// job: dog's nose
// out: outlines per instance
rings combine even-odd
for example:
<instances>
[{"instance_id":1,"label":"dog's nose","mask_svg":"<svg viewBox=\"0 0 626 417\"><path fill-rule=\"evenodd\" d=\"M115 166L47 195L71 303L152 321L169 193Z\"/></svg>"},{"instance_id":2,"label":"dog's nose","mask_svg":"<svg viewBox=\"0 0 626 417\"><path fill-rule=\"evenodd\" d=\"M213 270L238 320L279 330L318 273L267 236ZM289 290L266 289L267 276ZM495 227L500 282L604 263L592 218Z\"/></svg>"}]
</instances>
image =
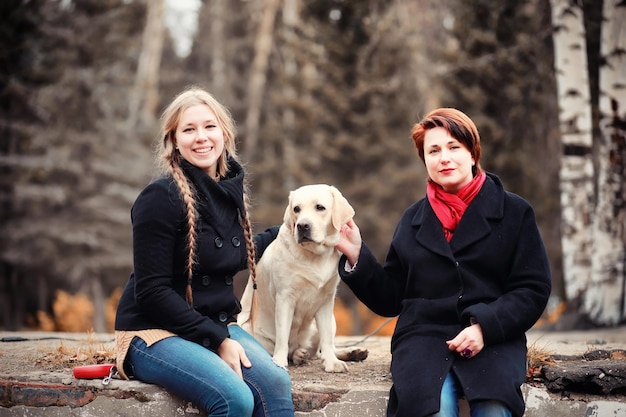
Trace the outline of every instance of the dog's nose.
<instances>
[{"instance_id":1,"label":"dog's nose","mask_svg":"<svg viewBox=\"0 0 626 417\"><path fill-rule=\"evenodd\" d=\"M310 231L311 227L311 224L307 222L302 222L304 223L298 223L297 226L298 231L302 232L306 231Z\"/></svg>"}]
</instances>

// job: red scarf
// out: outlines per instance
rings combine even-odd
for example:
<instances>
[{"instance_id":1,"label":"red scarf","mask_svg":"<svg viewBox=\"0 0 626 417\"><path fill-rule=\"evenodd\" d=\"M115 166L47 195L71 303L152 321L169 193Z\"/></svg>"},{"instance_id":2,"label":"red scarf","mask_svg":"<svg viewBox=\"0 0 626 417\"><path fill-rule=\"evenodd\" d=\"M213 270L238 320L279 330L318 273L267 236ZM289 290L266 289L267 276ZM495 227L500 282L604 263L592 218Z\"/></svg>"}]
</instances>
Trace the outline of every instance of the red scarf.
<instances>
[{"instance_id":1,"label":"red scarf","mask_svg":"<svg viewBox=\"0 0 626 417\"><path fill-rule=\"evenodd\" d=\"M430 180L428 181L427 192L428 199L437 217L443 226L444 235L449 243L455 230L467 207L480 190L486 179L486 174L483 172L473 178L471 182L462 188L455 194L444 191L442 187Z\"/></svg>"}]
</instances>

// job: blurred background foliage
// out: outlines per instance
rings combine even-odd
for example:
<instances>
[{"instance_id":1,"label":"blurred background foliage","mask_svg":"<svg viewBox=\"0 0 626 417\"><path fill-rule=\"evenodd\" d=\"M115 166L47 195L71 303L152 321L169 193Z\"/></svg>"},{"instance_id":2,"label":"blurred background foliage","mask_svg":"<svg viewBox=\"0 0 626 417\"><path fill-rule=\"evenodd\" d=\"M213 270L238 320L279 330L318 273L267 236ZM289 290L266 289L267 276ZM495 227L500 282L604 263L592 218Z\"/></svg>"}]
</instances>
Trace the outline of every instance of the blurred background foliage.
<instances>
[{"instance_id":1,"label":"blurred background foliage","mask_svg":"<svg viewBox=\"0 0 626 417\"><path fill-rule=\"evenodd\" d=\"M114 306L132 268L130 208L138 192L154 176L153 147L160 109L190 83L204 86L230 108L239 125L238 140L251 184L253 222L256 230L281 222L289 190L308 183L335 184L354 206L362 235L382 262L396 223L406 207L425 194L426 174L410 139L410 126L435 107L457 107L475 119L483 140L482 167L500 176L507 188L532 202L548 249L554 276L554 299L562 299L558 171L560 151L549 0L308 0L304 1L212 0L202 1L191 51L182 57L166 28L155 86L158 99L155 111L140 119L130 118L131 95L138 84L138 59L147 46L142 38L147 19L148 0L2 0L0 10L0 329L17 330L28 328L81 331L90 326L97 331L111 331ZM384 321L368 312L342 284L337 303L340 334L366 334ZM271 39L260 91L254 81L261 35ZM269 33L259 33L262 18L272 11L276 13ZM238 291L242 290L246 275L238 276ZM257 109L252 94L261 91ZM248 123L256 110L259 123Z\"/></svg>"}]
</instances>

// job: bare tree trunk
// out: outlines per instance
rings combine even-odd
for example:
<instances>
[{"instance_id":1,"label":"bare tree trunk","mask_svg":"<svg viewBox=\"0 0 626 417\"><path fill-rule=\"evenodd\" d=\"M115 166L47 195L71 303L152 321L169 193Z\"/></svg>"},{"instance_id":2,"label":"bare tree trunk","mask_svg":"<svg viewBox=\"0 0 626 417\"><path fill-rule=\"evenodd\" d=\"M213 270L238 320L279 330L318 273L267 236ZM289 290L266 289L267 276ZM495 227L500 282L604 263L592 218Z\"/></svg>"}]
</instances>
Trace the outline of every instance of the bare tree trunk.
<instances>
[{"instance_id":1,"label":"bare tree trunk","mask_svg":"<svg viewBox=\"0 0 626 417\"><path fill-rule=\"evenodd\" d=\"M224 34L225 8L225 0L213 0L208 7L210 7L212 17L210 30L211 36L211 47L212 51L211 58L211 66L210 70L211 76L211 83L214 92L220 100L225 100L229 94L230 86L228 82L226 68L226 52L225 54L226 43Z\"/></svg>"},{"instance_id":2,"label":"bare tree trunk","mask_svg":"<svg viewBox=\"0 0 626 417\"><path fill-rule=\"evenodd\" d=\"M559 118L563 153L561 157L560 178L561 191L562 225L563 269L566 295L569 303L579 307L588 288L590 276L592 238L590 229L592 220L594 202L592 146L592 122L585 34L582 8L567 0L551 0L553 25L556 29L553 35L558 99L560 110Z\"/></svg>"},{"instance_id":3,"label":"bare tree trunk","mask_svg":"<svg viewBox=\"0 0 626 417\"><path fill-rule=\"evenodd\" d=\"M159 72L162 55L164 39L164 0L149 0L146 2L147 12L146 23L144 29L142 43L142 49L139 58L135 82L129 98L129 109L128 122L131 127L135 127L140 123L144 125L150 125L154 120L158 102L158 94Z\"/></svg>"},{"instance_id":4,"label":"bare tree trunk","mask_svg":"<svg viewBox=\"0 0 626 417\"><path fill-rule=\"evenodd\" d=\"M601 325L613 325L624 321L626 317L626 280L625 273L626 251L626 126L626 90L623 85L626 80L626 26L626 7L617 7L614 1L604 0L601 46L601 54L607 64L600 67L600 127L601 135L598 148L598 171L597 182L598 202L594 219L591 281L585 297L584 309L594 323Z\"/></svg>"},{"instance_id":5,"label":"bare tree trunk","mask_svg":"<svg viewBox=\"0 0 626 417\"><path fill-rule=\"evenodd\" d=\"M264 93L267 75L268 60L272 49L274 27L275 19L280 0L266 0L262 11L262 15L258 30L254 49L255 53L251 68L250 76L248 86L248 108L245 123L245 141L243 144L245 159L250 160L251 156L255 151L258 139L262 101Z\"/></svg>"},{"instance_id":6,"label":"bare tree trunk","mask_svg":"<svg viewBox=\"0 0 626 417\"><path fill-rule=\"evenodd\" d=\"M296 80L298 70L298 66L294 54L295 40L296 36L294 31L297 26L299 18L298 8L298 0L285 0L285 4L283 8L283 36L286 45L283 50L283 67L284 73L288 81L284 86L282 93L285 97L285 102L290 103L295 102L297 93L294 86L298 84ZM283 107L282 121L284 132L284 140L282 141L283 153L283 166L285 166L285 174L283 177L283 188L286 190L291 190L296 188L297 184L295 177L297 160L295 143L296 139L296 117L293 105Z\"/></svg>"}]
</instances>

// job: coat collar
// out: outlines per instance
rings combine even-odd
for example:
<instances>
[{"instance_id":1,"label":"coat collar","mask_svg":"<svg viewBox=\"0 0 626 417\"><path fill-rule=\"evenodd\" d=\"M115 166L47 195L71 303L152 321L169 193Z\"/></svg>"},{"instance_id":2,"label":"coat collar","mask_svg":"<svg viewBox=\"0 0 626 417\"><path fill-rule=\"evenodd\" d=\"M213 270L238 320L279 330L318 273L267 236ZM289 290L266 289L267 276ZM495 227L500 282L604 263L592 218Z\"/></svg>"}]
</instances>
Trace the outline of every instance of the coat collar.
<instances>
[{"instance_id":1,"label":"coat collar","mask_svg":"<svg viewBox=\"0 0 626 417\"><path fill-rule=\"evenodd\" d=\"M464 214L449 244L444 236L441 224L426 197L418 207L410 224L417 229L416 240L425 247L441 255L453 258L453 253L473 244L491 232L490 219L499 219L503 217L504 207L504 190L500 178L487 172L487 179L478 194L470 204Z\"/></svg>"},{"instance_id":2,"label":"coat collar","mask_svg":"<svg viewBox=\"0 0 626 417\"><path fill-rule=\"evenodd\" d=\"M217 182L212 179L202 170L183 159L181 165L185 174L191 181L196 192L196 208L202 217L218 231L222 235L226 232L232 223L233 218L237 215L245 218L245 208L243 199L244 185L244 172L242 167L238 162L231 158L228 159L229 169L227 174Z\"/></svg>"}]
</instances>

